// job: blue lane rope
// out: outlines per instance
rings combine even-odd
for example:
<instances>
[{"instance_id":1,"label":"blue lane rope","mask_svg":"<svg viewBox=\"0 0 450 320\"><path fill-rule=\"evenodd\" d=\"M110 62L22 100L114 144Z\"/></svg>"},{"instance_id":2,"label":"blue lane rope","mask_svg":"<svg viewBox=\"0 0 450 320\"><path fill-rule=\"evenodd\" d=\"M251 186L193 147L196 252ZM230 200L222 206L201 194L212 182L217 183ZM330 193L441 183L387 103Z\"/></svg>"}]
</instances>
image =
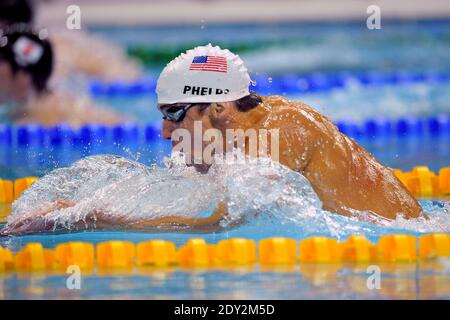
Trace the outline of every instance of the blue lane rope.
<instances>
[{"instance_id":1,"label":"blue lane rope","mask_svg":"<svg viewBox=\"0 0 450 320\"><path fill-rule=\"evenodd\" d=\"M395 120L391 120L381 117L367 120L361 124L355 122L350 120L338 121L336 123L340 131L353 138L379 138L396 136L399 137L419 137L427 135L432 136L450 136L450 115L445 115L443 114L423 119L415 117L405 117Z\"/></svg>"},{"instance_id":2,"label":"blue lane rope","mask_svg":"<svg viewBox=\"0 0 450 320\"><path fill-rule=\"evenodd\" d=\"M0 146L45 146L72 145L76 146L94 143L115 143L119 144L136 143L148 143L160 140L161 121L146 124L128 123L110 126L95 124L88 124L76 129L64 124L48 127L37 124L17 125L0 124ZM450 115L443 114L427 118L405 117L394 120L379 117L367 120L361 123L351 120L340 120L335 123L340 131L355 139L364 138L368 139L381 138L439 136L450 137Z\"/></svg>"},{"instance_id":3,"label":"blue lane rope","mask_svg":"<svg viewBox=\"0 0 450 320\"><path fill-rule=\"evenodd\" d=\"M160 122L146 124L126 123L112 126L108 126L99 124L88 124L76 129L66 124L59 124L48 128L38 124L31 124L15 126L2 124L0 126L0 145L7 146L44 146L49 145L53 146L64 145L71 145L75 146L99 143L124 143L151 142L160 139L161 126Z\"/></svg>"},{"instance_id":4,"label":"blue lane rope","mask_svg":"<svg viewBox=\"0 0 450 320\"><path fill-rule=\"evenodd\" d=\"M253 75L252 78L256 84L251 86L251 88L262 94L296 94L327 91L339 88L343 88L356 85L361 86L370 86L393 85L420 83L437 83L450 81L450 72L434 72L430 71L421 73L413 73L400 71L393 73L388 73L372 72L357 74L346 72L342 72L334 74L314 73L305 75L287 74L274 76L266 75ZM92 81L89 86L90 92L93 96L103 96L155 94L156 84L156 78L148 77L132 83L118 82L104 83L96 80Z\"/></svg>"}]
</instances>

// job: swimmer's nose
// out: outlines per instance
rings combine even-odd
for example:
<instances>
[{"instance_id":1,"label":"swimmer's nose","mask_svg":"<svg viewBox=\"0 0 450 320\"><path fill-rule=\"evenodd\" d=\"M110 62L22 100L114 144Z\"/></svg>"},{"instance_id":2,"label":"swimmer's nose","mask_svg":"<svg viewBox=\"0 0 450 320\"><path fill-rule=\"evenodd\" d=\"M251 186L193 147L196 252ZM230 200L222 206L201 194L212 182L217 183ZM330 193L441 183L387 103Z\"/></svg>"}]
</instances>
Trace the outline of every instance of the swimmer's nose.
<instances>
[{"instance_id":1,"label":"swimmer's nose","mask_svg":"<svg viewBox=\"0 0 450 320\"><path fill-rule=\"evenodd\" d=\"M170 140L171 138L172 132L174 131L175 127L175 123L172 121L170 121L165 119L163 120L162 131L162 138Z\"/></svg>"}]
</instances>

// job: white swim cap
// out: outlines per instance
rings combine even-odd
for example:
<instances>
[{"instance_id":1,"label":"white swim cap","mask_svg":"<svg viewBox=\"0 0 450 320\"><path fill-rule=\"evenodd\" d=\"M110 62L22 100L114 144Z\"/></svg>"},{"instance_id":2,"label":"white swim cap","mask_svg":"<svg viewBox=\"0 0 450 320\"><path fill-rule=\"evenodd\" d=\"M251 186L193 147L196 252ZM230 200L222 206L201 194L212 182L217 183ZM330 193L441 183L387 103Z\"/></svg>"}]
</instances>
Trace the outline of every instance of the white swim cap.
<instances>
[{"instance_id":1,"label":"white swim cap","mask_svg":"<svg viewBox=\"0 0 450 320\"><path fill-rule=\"evenodd\" d=\"M223 50L218 46L213 46L209 44L206 46L199 46L182 54L173 60L163 69L157 82L156 92L158 96L158 104L187 103L200 103L233 101L241 98L249 94L249 87L251 80L247 70L239 56L232 53L228 49Z\"/></svg>"},{"instance_id":2,"label":"white swim cap","mask_svg":"<svg viewBox=\"0 0 450 320\"><path fill-rule=\"evenodd\" d=\"M41 58L44 52L43 47L38 43L25 36L20 36L13 45L12 50L14 52L15 60L17 64L23 67L27 67L31 65L35 65Z\"/></svg>"}]
</instances>

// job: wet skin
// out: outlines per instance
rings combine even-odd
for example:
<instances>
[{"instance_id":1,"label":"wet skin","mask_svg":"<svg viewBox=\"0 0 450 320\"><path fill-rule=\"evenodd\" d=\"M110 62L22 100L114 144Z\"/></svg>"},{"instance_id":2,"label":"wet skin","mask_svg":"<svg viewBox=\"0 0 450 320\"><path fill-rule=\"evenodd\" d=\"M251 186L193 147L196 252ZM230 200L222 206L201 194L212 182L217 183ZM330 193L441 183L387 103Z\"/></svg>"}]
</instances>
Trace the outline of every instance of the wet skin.
<instances>
[{"instance_id":1,"label":"wet skin","mask_svg":"<svg viewBox=\"0 0 450 320\"><path fill-rule=\"evenodd\" d=\"M309 181L323 203L323 208L346 216L353 215L355 211L367 211L374 216L393 219L400 213L406 218L415 218L424 215L418 202L395 176L392 170L383 166L368 152L347 136L341 133L330 120L312 108L299 102L290 101L280 96L263 97L263 103L247 112L239 112L233 103L213 104L203 112L193 107L188 112L184 120L180 123L164 120L163 136L168 139L176 128L184 128L193 131L193 120L202 120L203 131L212 127L221 130L225 137L225 129L279 129L279 161L293 170L302 173Z\"/></svg>"},{"instance_id":2,"label":"wet skin","mask_svg":"<svg viewBox=\"0 0 450 320\"><path fill-rule=\"evenodd\" d=\"M98 229L131 230L150 230L163 231L168 230L206 232L214 231L221 228L219 223L227 212L226 204L220 203L212 215L206 218L195 218L173 217L169 216L155 219L132 221L110 215L106 212L97 210L88 213L84 220L71 224L70 231ZM46 215L56 210L73 207L76 203L64 201L56 201L46 209L40 212L33 212L22 217L7 225L0 232L0 236L21 235L27 234L58 231L53 221L49 221L45 219Z\"/></svg>"},{"instance_id":3,"label":"wet skin","mask_svg":"<svg viewBox=\"0 0 450 320\"><path fill-rule=\"evenodd\" d=\"M170 139L176 129L182 128L191 132L193 138L194 121L202 121L203 131L212 128L220 130L225 138L225 129L279 129L279 161L293 170L302 173L309 181L321 200L326 210L348 216L361 214L359 211L366 211L374 217L393 219L400 213L406 218L425 217L419 204L395 176L392 170L383 166L368 152L351 139L341 133L331 121L307 105L291 101L278 96L263 97L263 103L247 112L238 111L233 102L214 103L205 109L193 107L188 110L183 120L179 122L163 120L163 138ZM143 221L129 222L114 217L104 212L94 211L89 214L86 220L72 226L71 230L81 230L99 228L161 230L210 231L222 228L219 223L227 214L227 204L220 203L214 213L209 218L196 218L168 217ZM33 213L9 224L0 232L0 236L29 233L52 230L53 225L45 221L45 215L57 209L73 206L74 203L59 201L43 212ZM195 165L198 170L204 172L208 170L208 164Z\"/></svg>"},{"instance_id":4,"label":"wet skin","mask_svg":"<svg viewBox=\"0 0 450 320\"><path fill-rule=\"evenodd\" d=\"M86 123L95 123L111 125L127 121L127 119L105 108L95 105L89 99L62 92L45 92L39 93L35 91L30 74L19 70L16 74L12 70L8 63L0 61L0 105L8 102L13 103L14 108L5 112L9 119L16 123L39 123L45 125L56 125L62 122L78 127Z\"/></svg>"}]
</instances>

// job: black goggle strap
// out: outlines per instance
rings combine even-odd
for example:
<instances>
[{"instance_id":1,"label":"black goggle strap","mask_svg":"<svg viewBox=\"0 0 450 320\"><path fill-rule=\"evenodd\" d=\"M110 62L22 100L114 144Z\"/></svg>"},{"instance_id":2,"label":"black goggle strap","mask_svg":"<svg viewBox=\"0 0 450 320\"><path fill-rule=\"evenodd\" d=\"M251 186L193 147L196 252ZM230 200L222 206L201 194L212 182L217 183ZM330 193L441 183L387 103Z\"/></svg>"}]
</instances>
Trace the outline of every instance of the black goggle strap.
<instances>
[{"instance_id":1,"label":"black goggle strap","mask_svg":"<svg viewBox=\"0 0 450 320\"><path fill-rule=\"evenodd\" d=\"M177 106L175 105L168 108L159 108L162 114L164 119L168 119L172 121L179 121L193 104L185 104L187 105L183 105ZM179 109L173 112L168 111L173 108L174 109Z\"/></svg>"}]
</instances>

